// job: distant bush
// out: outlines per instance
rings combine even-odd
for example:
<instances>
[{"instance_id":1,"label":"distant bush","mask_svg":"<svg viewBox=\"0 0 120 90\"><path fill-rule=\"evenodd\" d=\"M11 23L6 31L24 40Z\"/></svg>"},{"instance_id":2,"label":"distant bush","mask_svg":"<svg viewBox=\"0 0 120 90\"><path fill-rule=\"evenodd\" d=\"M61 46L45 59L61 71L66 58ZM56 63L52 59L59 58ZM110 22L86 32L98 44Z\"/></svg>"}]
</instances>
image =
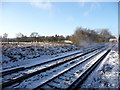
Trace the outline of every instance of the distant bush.
<instances>
[{"instance_id":1,"label":"distant bush","mask_svg":"<svg viewBox=\"0 0 120 90\"><path fill-rule=\"evenodd\" d=\"M100 29L99 32L95 31L96 30L91 30L86 28L82 28L80 27L76 29L74 33L70 38L71 41L76 45L82 46L87 45L94 43L99 43L108 42L109 40L109 38L113 37L108 30L109 29Z\"/></svg>"}]
</instances>

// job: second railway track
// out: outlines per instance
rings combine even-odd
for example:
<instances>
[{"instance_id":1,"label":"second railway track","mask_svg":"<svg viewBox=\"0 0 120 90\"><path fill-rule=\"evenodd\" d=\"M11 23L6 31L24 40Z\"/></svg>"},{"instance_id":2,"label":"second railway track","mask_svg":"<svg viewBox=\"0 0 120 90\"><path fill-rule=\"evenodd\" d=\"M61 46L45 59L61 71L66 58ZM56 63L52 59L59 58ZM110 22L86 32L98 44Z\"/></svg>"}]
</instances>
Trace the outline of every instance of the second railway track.
<instances>
[{"instance_id":1,"label":"second railway track","mask_svg":"<svg viewBox=\"0 0 120 90\"><path fill-rule=\"evenodd\" d=\"M83 70L81 70L79 66L81 64L79 63L76 65L75 65L67 70L66 70L60 74L53 78L52 78L49 80L45 82L39 86L35 88L34 89L34 90L45 89L60 89L75 90L80 89L81 84L82 84L89 75L97 66L106 56L110 51L110 49L105 51L99 56L101 57L95 58L97 59L91 62L93 64L88 63L91 65L85 66L87 67ZM86 59L89 59L93 56L91 56Z\"/></svg>"},{"instance_id":2,"label":"second railway track","mask_svg":"<svg viewBox=\"0 0 120 90\"><path fill-rule=\"evenodd\" d=\"M68 58L72 56L74 57L76 54L78 57L79 55L84 55L93 51L94 51L101 48L103 48L104 46L101 46L102 47L90 48L90 49L85 49L84 51L85 51L85 53L82 53L82 51L80 51L69 55L63 56L62 57L58 57L59 58L51 59L52 60L46 61L46 62L43 62L39 64L36 64L28 67L19 67L19 68L13 68L13 69L3 70L1 73L2 73L2 76L9 75L13 73L15 73L19 71L23 71L23 70L30 69L30 68L37 67L37 66L45 65L45 64L49 64L54 62L61 61L61 59L63 60L64 59L68 57ZM86 52L86 51L88 51ZM82 53L82 54L81 53Z\"/></svg>"}]
</instances>

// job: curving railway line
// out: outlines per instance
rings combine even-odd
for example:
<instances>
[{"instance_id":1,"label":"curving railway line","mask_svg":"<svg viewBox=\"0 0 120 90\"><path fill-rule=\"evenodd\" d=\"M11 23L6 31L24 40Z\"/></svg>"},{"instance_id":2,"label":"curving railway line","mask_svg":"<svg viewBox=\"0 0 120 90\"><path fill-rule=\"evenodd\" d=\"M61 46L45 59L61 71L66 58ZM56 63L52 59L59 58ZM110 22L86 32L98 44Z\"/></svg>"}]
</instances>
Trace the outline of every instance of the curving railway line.
<instances>
[{"instance_id":1,"label":"curving railway line","mask_svg":"<svg viewBox=\"0 0 120 90\"><path fill-rule=\"evenodd\" d=\"M86 77L90 76L89 75L95 68L105 57L110 51L110 49L105 51L103 51L105 52L101 54L99 58L98 56L98 59L94 61L90 62L93 63L89 65L84 69L79 69L80 65L82 62L81 62L66 70L55 77L50 79L51 80L49 80L45 82L39 86L33 89L35 90L40 89L44 89L48 88L53 89L64 89L73 90L73 89L75 90L81 87L79 86L85 81ZM93 57L94 56L91 56L85 59L86 60L87 60Z\"/></svg>"},{"instance_id":2,"label":"curving railway line","mask_svg":"<svg viewBox=\"0 0 120 90\"><path fill-rule=\"evenodd\" d=\"M28 67L21 67L17 68L13 69L15 68L8 70L4 70L0 73L2 73L2 76L9 75L13 73L17 73L15 72L26 70L32 68L36 68L38 66L42 66L47 64L47 65L54 62L58 62L63 60L64 59L69 58L78 57L86 54L96 50L105 46L99 46L101 47L97 47L86 49L84 51L85 53L82 52L82 51L78 52L68 55L56 58L57 59L53 59L42 63L38 64ZM82 53L82 54L81 55L81 53ZM78 54L79 54L79 55L78 56ZM76 57L76 55L77 55L77 56Z\"/></svg>"},{"instance_id":3,"label":"curving railway line","mask_svg":"<svg viewBox=\"0 0 120 90\"><path fill-rule=\"evenodd\" d=\"M21 86L25 86L23 88L43 89L47 88L56 89L74 89L78 87L77 85L80 84L78 85L82 84L86 77L90 76L89 75L94 69L105 57L110 51L111 50L104 46L102 46L94 48L85 50L85 52L79 52L66 56L51 60L51 61L46 62L29 67L25 68L20 68L9 70L7 72L7 70L3 72L3 76L2 77L3 81L2 86L4 88L20 88ZM32 86L33 82L38 83Z\"/></svg>"}]
</instances>

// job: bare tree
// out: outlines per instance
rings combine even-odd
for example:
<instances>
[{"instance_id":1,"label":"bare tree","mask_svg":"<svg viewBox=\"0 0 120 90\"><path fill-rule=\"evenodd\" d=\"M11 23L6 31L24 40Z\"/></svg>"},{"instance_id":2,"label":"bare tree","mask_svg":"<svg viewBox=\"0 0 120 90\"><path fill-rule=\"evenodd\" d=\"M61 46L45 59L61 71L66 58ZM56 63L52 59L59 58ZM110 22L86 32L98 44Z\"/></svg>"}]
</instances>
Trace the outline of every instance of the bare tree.
<instances>
[{"instance_id":1,"label":"bare tree","mask_svg":"<svg viewBox=\"0 0 120 90\"><path fill-rule=\"evenodd\" d=\"M108 29L101 29L100 34L102 36L107 37L111 36L111 35Z\"/></svg>"},{"instance_id":2,"label":"bare tree","mask_svg":"<svg viewBox=\"0 0 120 90\"><path fill-rule=\"evenodd\" d=\"M16 34L16 40L17 42L21 42L23 37L25 36L21 33L17 33L19 34Z\"/></svg>"},{"instance_id":3,"label":"bare tree","mask_svg":"<svg viewBox=\"0 0 120 90\"><path fill-rule=\"evenodd\" d=\"M101 29L99 32L99 34L96 30L92 30L85 28L80 27L76 29L74 33L70 38L70 39L74 44L82 46L94 43L97 43L95 42L100 43L106 41L108 41L111 36L110 31L109 33L108 29Z\"/></svg>"},{"instance_id":4,"label":"bare tree","mask_svg":"<svg viewBox=\"0 0 120 90\"><path fill-rule=\"evenodd\" d=\"M31 37L39 37L39 34L36 32L32 32L30 36Z\"/></svg>"},{"instance_id":5,"label":"bare tree","mask_svg":"<svg viewBox=\"0 0 120 90\"><path fill-rule=\"evenodd\" d=\"M31 37L31 41L35 42L36 40L37 42L37 38L39 37L39 34L36 32L32 32L30 36Z\"/></svg>"},{"instance_id":6,"label":"bare tree","mask_svg":"<svg viewBox=\"0 0 120 90\"><path fill-rule=\"evenodd\" d=\"M91 41L90 36L91 38L90 30L89 30L86 28L78 27L80 28L77 28L71 38L71 42L72 40L74 44L78 45L83 46L91 42L90 39Z\"/></svg>"},{"instance_id":7,"label":"bare tree","mask_svg":"<svg viewBox=\"0 0 120 90\"><path fill-rule=\"evenodd\" d=\"M111 36L112 36L108 29L101 29L100 31L100 35L103 37L105 42L108 41Z\"/></svg>"},{"instance_id":8,"label":"bare tree","mask_svg":"<svg viewBox=\"0 0 120 90\"><path fill-rule=\"evenodd\" d=\"M3 41L9 41L7 39L8 35L9 34L5 33L3 35Z\"/></svg>"},{"instance_id":9,"label":"bare tree","mask_svg":"<svg viewBox=\"0 0 120 90\"><path fill-rule=\"evenodd\" d=\"M7 38L8 36L7 32L6 34L5 32L3 35L3 38Z\"/></svg>"},{"instance_id":10,"label":"bare tree","mask_svg":"<svg viewBox=\"0 0 120 90\"><path fill-rule=\"evenodd\" d=\"M22 38L24 35L21 33L17 33L19 34L16 34L17 39L18 38Z\"/></svg>"}]
</instances>

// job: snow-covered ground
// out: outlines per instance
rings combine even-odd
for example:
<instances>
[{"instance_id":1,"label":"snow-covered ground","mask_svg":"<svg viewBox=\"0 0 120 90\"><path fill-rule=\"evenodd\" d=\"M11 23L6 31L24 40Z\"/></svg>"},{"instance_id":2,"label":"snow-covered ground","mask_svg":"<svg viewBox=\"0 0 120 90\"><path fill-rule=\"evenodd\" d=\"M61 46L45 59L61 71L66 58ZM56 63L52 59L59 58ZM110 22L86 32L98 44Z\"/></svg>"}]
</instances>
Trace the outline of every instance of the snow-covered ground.
<instances>
[{"instance_id":1,"label":"snow-covered ground","mask_svg":"<svg viewBox=\"0 0 120 90\"><path fill-rule=\"evenodd\" d=\"M81 87L82 88L118 88L120 83L118 79L120 74L118 73L120 73L119 60L118 49L117 44L106 57L100 64L92 73L84 83Z\"/></svg>"},{"instance_id":2,"label":"snow-covered ground","mask_svg":"<svg viewBox=\"0 0 120 90\"><path fill-rule=\"evenodd\" d=\"M14 87L15 88L21 88L19 87L24 88L34 88L45 82L54 77L59 75L59 74L64 72L65 71L66 71L70 68L75 66L80 63L84 61L86 57L87 58L91 56L89 55L94 55L96 53L101 52L99 50L97 51L95 51L84 56L83 56L71 61L56 67L56 68L43 72L41 72L41 73L36 75L21 82L16 84L9 87L10 88ZM87 61L77 67L73 69L72 68L71 74L68 74L70 75L74 74L74 72L80 69L80 67L84 66L84 64L88 63L90 60ZM5 79L10 78L10 75L6 77L4 77ZM72 78L75 79L78 77L76 75L75 78ZM101 51L105 49L104 48L102 49L101 50ZM70 76L66 77L68 78ZM73 81L75 80L71 80Z\"/></svg>"},{"instance_id":3,"label":"snow-covered ground","mask_svg":"<svg viewBox=\"0 0 120 90\"><path fill-rule=\"evenodd\" d=\"M26 45L6 45L2 46L2 68L4 69L18 66L31 64L32 62L32 64L35 63L40 63L40 61L42 61L55 57L60 56L64 54L67 54L68 52L70 53L77 50L77 51L80 50L80 47L77 47L73 45L61 46L56 46L50 47L52 46L48 47L50 46L32 46L28 45L30 46Z\"/></svg>"},{"instance_id":4,"label":"snow-covered ground","mask_svg":"<svg viewBox=\"0 0 120 90\"><path fill-rule=\"evenodd\" d=\"M8 67L12 67L27 66L39 63L46 61L62 56L71 54L82 51L86 51L82 48L75 46L69 45L71 46L64 46L44 47L28 46L24 46L18 45L20 46L3 46L3 64L4 68ZM117 44L106 57L93 72L89 77L84 83L81 87L84 88L107 88L105 87L112 88L117 88L119 84L118 80L119 70L120 72L119 66L118 53L118 49ZM55 68L56 69L51 70L41 73L23 81L24 82L17 83L14 85L13 85L9 87L22 88L32 88L37 86L41 83L46 82L44 81L50 78L51 78L69 68L75 64L76 64L87 57L88 57L92 54L89 55L89 54L72 61L71 61L60 66ZM74 72L81 69L83 71L87 69L90 65L97 60L97 57L95 57L94 60L92 59L89 61L82 64L81 63L81 67L77 67L71 70L75 71ZM25 57L19 57L19 54L25 55ZM89 46L89 48L95 47L100 45L96 45L94 46ZM111 47L112 45L111 43L110 45L107 43L104 45L108 45ZM13 63L13 58L16 57L15 61ZM8 62L9 63L4 62L4 60L7 60ZM5 79L10 77L11 76L6 76ZM6 58L4 57L11 58L9 59L4 59ZM39 55L41 56L36 57L34 56ZM29 56L33 57L29 59ZM9 53L10 55L12 58L9 57ZM102 52L100 55L102 56ZM95 52L92 53L96 53L96 50ZM31 72L26 72L29 73ZM78 77L77 75L76 78ZM70 75L72 75L71 73ZM104 51L104 48L103 49ZM41 54L42 53L44 54ZM80 72L81 74L81 71Z\"/></svg>"},{"instance_id":5,"label":"snow-covered ground","mask_svg":"<svg viewBox=\"0 0 120 90\"><path fill-rule=\"evenodd\" d=\"M40 46L24 45L3 45L2 48L2 68L1 70L13 68L18 67L24 66L23 67L29 66L40 63L50 60L59 56L62 56L71 54L76 52L80 52L80 51L85 49L83 48L87 48L90 47L88 48L99 46L99 44L94 44L96 45L89 46L82 48L84 47L78 47L74 45L63 45L59 46L61 45L53 46Z\"/></svg>"}]
</instances>

